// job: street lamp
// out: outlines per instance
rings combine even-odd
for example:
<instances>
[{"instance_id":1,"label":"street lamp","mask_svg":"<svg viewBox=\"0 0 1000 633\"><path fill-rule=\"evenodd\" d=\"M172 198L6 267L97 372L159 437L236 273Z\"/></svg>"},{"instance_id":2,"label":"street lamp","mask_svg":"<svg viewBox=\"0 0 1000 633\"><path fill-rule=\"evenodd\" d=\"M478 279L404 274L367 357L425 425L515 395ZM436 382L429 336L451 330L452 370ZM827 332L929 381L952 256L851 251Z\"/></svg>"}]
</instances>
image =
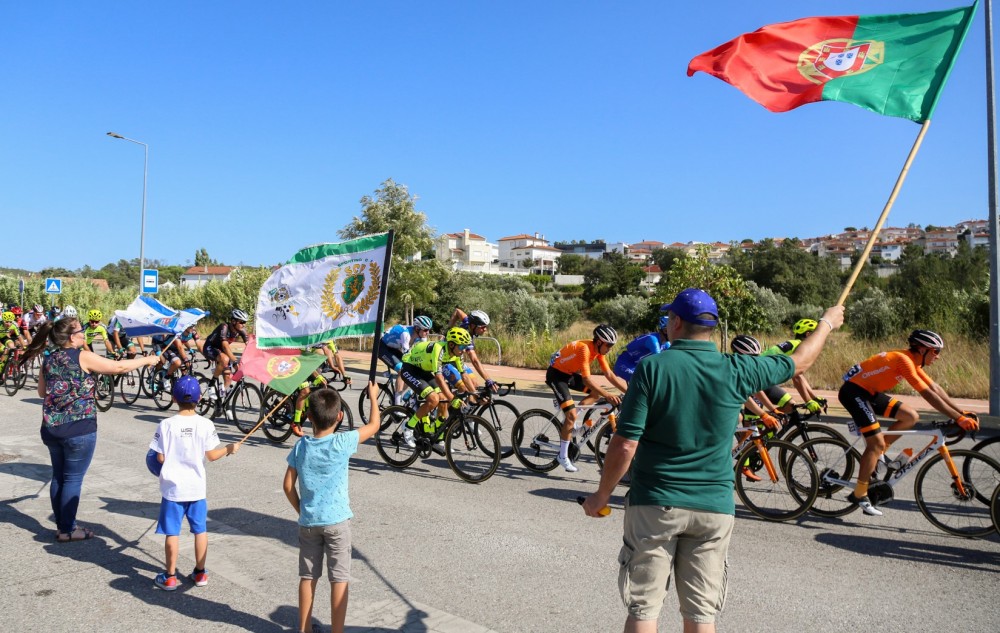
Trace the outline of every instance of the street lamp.
<instances>
[{"instance_id":1,"label":"street lamp","mask_svg":"<svg viewBox=\"0 0 1000 633\"><path fill-rule=\"evenodd\" d=\"M145 222L146 200L148 165L148 145L139 141L125 137L113 132L108 132L107 135L113 138L124 140L143 146L144 150L144 166L143 189L141 220L140 247L140 280L139 289L141 296L143 288L144 256L144 228Z\"/></svg>"}]
</instances>

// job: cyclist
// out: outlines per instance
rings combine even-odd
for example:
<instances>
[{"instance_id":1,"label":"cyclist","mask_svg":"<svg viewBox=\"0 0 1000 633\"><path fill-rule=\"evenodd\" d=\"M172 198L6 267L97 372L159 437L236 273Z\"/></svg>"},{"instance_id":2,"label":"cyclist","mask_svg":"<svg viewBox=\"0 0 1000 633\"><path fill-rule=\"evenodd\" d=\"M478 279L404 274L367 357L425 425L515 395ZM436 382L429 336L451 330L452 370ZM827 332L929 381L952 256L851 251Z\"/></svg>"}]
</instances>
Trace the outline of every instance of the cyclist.
<instances>
[{"instance_id":1,"label":"cyclist","mask_svg":"<svg viewBox=\"0 0 1000 633\"><path fill-rule=\"evenodd\" d=\"M199 336L195 324L192 324L185 329L179 336L181 342L191 354L193 359L196 352L203 352L204 342Z\"/></svg>"},{"instance_id":2,"label":"cyclist","mask_svg":"<svg viewBox=\"0 0 1000 633\"><path fill-rule=\"evenodd\" d=\"M418 316L413 319L413 324L409 326L397 324L384 333L379 342L378 357L391 370L397 372L395 390L395 400L394 404L399 405L402 399L403 385L402 377L398 373L401 367L403 358L416 343L426 341L428 335L433 327L433 320L426 316Z\"/></svg>"},{"instance_id":3,"label":"cyclist","mask_svg":"<svg viewBox=\"0 0 1000 633\"><path fill-rule=\"evenodd\" d=\"M295 402L293 418L291 429L294 434L299 437L303 436L301 420L304 411L308 405L308 397L311 392L311 387L325 385L327 381L318 370L311 374L311 383L307 381L302 383L299 388L299 392ZM302 353L314 353L321 352L326 356L328 367L337 369L343 376L348 386L352 384L351 378L346 376L344 365L334 341L331 340L312 348L303 349Z\"/></svg>"},{"instance_id":4,"label":"cyclist","mask_svg":"<svg viewBox=\"0 0 1000 633\"><path fill-rule=\"evenodd\" d=\"M750 396L744 404L744 407L740 414L740 425L752 429L758 422L763 423L766 428L774 430L780 428L780 423L777 417L777 408L770 399L768 393L773 390L780 391L784 396L784 391L777 387L769 387ZM736 354L755 356L760 356L762 349L760 343L754 337L740 334L731 341L731 350ZM745 465L742 469L743 476L750 481L761 481L761 477ZM743 431L737 437L737 442L742 443L749 435L751 431Z\"/></svg>"},{"instance_id":5,"label":"cyclist","mask_svg":"<svg viewBox=\"0 0 1000 633\"><path fill-rule=\"evenodd\" d=\"M0 317L0 366L6 366L7 359L10 351L19 346L23 348L27 343L16 323L17 319L15 314L11 311L4 311Z\"/></svg>"},{"instance_id":6,"label":"cyclist","mask_svg":"<svg viewBox=\"0 0 1000 633\"><path fill-rule=\"evenodd\" d=\"M546 374L546 383L552 391L564 415L564 422L560 432L559 462L567 472L574 472L578 470L567 455L576 424L577 414L570 390L583 392L587 395L581 400L580 405L590 405L602 397L615 406L620 403L620 398L599 386L591 374L590 364L596 361L609 382L624 393L629 386L611 370L605 357L617 341L617 332L610 325L600 324L593 330L593 340L578 340L568 343L553 356Z\"/></svg>"},{"instance_id":7,"label":"cyclist","mask_svg":"<svg viewBox=\"0 0 1000 633\"><path fill-rule=\"evenodd\" d=\"M57 305L52 305L48 311L47 316L50 321L55 322L59 317L62 311L61 307Z\"/></svg>"},{"instance_id":8,"label":"cyclist","mask_svg":"<svg viewBox=\"0 0 1000 633\"><path fill-rule=\"evenodd\" d=\"M55 321L66 318L71 318L78 319L78 312L76 308L72 305L67 305L62 311L60 315L56 317Z\"/></svg>"},{"instance_id":9,"label":"cyclist","mask_svg":"<svg viewBox=\"0 0 1000 633\"><path fill-rule=\"evenodd\" d=\"M117 349L124 353L128 359L134 358L136 354L136 342L127 333L117 316L113 316L109 322L107 329L109 334ZM141 351L141 344L138 349Z\"/></svg>"},{"instance_id":10,"label":"cyclist","mask_svg":"<svg viewBox=\"0 0 1000 633\"><path fill-rule=\"evenodd\" d=\"M43 306L36 304L31 308L33 309L24 315L22 332L24 336L29 342L35 334L38 328L48 320L45 313Z\"/></svg>"},{"instance_id":11,"label":"cyclist","mask_svg":"<svg viewBox=\"0 0 1000 633\"><path fill-rule=\"evenodd\" d=\"M97 309L93 309L88 312L87 317L88 321L84 331L85 337L85 350L93 352L93 344L99 335L105 347L106 353L113 354L117 351L114 344L105 327L101 322L103 318L103 313Z\"/></svg>"},{"instance_id":12,"label":"cyclist","mask_svg":"<svg viewBox=\"0 0 1000 633\"><path fill-rule=\"evenodd\" d=\"M498 392L498 385L487 374L475 350L474 339L485 334L490 324L490 318L487 313L481 310L474 310L467 315L460 309L456 308L449 322L449 328L458 326L466 330L470 335L472 341L466 351L468 360L472 368L466 366L465 373L471 376L473 369L481 376L485 383L494 393ZM471 383L473 391L478 387L474 379Z\"/></svg>"},{"instance_id":13,"label":"cyclist","mask_svg":"<svg viewBox=\"0 0 1000 633\"><path fill-rule=\"evenodd\" d=\"M791 355L799 345L815 331L818 325L818 321L810 318L802 318L793 325L794 338L785 341L769 348L761 353L762 356L781 354ZM813 389L804 375L793 376L792 381L810 413L818 413L827 407L826 399L819 397ZM771 386L769 397L779 410L788 414L794 410L795 404L791 396L778 386Z\"/></svg>"},{"instance_id":14,"label":"cyclist","mask_svg":"<svg viewBox=\"0 0 1000 633\"><path fill-rule=\"evenodd\" d=\"M158 367L165 367L167 375L172 380L174 375L184 364L188 362L188 358L185 347L181 342L178 336L173 334L158 334L151 337L154 351L159 357Z\"/></svg>"},{"instance_id":15,"label":"cyclist","mask_svg":"<svg viewBox=\"0 0 1000 633\"><path fill-rule=\"evenodd\" d=\"M452 407L457 408L461 406L462 401L454 396L442 373L445 364L454 364L458 370L464 374L461 353L472 343L470 334L462 328L454 327L448 330L444 341L427 341L415 344L404 357L399 373L406 385L422 399L421 405L407 422L403 437L404 442L411 448L416 447L413 431L420 422L426 432L433 433L436 429L429 416L432 409L450 402ZM443 418L439 416L438 425L442 424ZM439 446L435 451L440 452Z\"/></svg>"},{"instance_id":16,"label":"cyclist","mask_svg":"<svg viewBox=\"0 0 1000 633\"><path fill-rule=\"evenodd\" d=\"M224 385L220 392L220 398L224 398L231 384L232 378L232 370L229 364L237 362L236 356L229 345L239 337L245 345L249 341L245 329L246 324L249 319L247 313L239 309L232 309L229 322L225 322L216 327L205 340L203 351L206 358L216 362L213 379L217 380L219 376L223 376Z\"/></svg>"},{"instance_id":17,"label":"cyclist","mask_svg":"<svg viewBox=\"0 0 1000 633\"><path fill-rule=\"evenodd\" d=\"M850 430L865 437L866 447L860 461L857 487L848 496L849 501L858 505L866 515L881 516L882 512L872 505L866 493L878 460L899 436L884 437L877 416L895 418L888 430L906 430L912 428L920 416L915 409L884 393L904 380L935 409L952 419L965 431L979 430L979 422L975 415L961 410L938 384L933 382L924 370L938 359L944 346L942 336L929 330L917 329L908 336L908 348L879 353L852 367L846 372L837 398L852 417L855 427Z\"/></svg>"},{"instance_id":18,"label":"cyclist","mask_svg":"<svg viewBox=\"0 0 1000 633\"><path fill-rule=\"evenodd\" d=\"M669 317L665 315L659 317L657 331L640 336L630 342L617 358L613 372L628 384L639 362L644 358L668 349L670 345L665 334Z\"/></svg>"}]
</instances>

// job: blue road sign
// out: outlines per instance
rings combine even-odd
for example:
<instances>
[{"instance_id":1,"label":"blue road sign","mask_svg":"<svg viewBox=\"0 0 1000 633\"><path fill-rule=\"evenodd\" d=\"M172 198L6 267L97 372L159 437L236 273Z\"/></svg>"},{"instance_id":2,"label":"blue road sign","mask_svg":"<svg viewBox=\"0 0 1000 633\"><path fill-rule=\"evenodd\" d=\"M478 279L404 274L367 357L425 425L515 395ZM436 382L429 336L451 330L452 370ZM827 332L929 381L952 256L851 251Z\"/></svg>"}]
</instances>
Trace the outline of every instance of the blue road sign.
<instances>
[{"instance_id":1,"label":"blue road sign","mask_svg":"<svg viewBox=\"0 0 1000 633\"><path fill-rule=\"evenodd\" d=\"M158 292L158 269L144 269L142 277L142 293L154 294Z\"/></svg>"},{"instance_id":2,"label":"blue road sign","mask_svg":"<svg viewBox=\"0 0 1000 633\"><path fill-rule=\"evenodd\" d=\"M18 283L19 289L19 293L22 294L24 293L24 289L25 287L24 282L23 280L19 280L19 285Z\"/></svg>"},{"instance_id":3,"label":"blue road sign","mask_svg":"<svg viewBox=\"0 0 1000 633\"><path fill-rule=\"evenodd\" d=\"M45 292L51 294L61 294L62 280L57 278L47 278L45 282Z\"/></svg>"}]
</instances>

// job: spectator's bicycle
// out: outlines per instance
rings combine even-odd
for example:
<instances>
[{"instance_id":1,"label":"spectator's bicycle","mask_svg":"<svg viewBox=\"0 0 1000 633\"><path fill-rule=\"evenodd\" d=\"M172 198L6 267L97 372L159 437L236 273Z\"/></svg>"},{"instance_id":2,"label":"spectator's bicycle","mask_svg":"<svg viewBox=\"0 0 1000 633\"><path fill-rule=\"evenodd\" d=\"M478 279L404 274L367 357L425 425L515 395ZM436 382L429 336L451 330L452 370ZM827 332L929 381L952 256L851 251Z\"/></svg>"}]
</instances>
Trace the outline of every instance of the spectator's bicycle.
<instances>
[{"instance_id":1,"label":"spectator's bicycle","mask_svg":"<svg viewBox=\"0 0 1000 633\"><path fill-rule=\"evenodd\" d=\"M238 429L245 434L253 430L262 415L263 399L260 388L247 381L241 370L237 369L233 374L230 388L223 398L219 397L220 378L208 378L198 375L202 396L196 408L198 414L211 419L221 416L227 421L233 421Z\"/></svg>"},{"instance_id":2,"label":"spectator's bicycle","mask_svg":"<svg viewBox=\"0 0 1000 633\"><path fill-rule=\"evenodd\" d=\"M265 436L274 443L280 444L286 441L291 435L294 422L295 404L302 386L286 398L284 394L269 388L264 389L260 415L265 415L270 412L270 416L261 426ZM347 403L342 399L343 418L336 432L346 432L354 429L353 413ZM329 384L316 386L310 383L309 387L312 392L325 388L341 390ZM305 414L303 415L300 424L306 424Z\"/></svg>"},{"instance_id":3,"label":"spectator's bicycle","mask_svg":"<svg viewBox=\"0 0 1000 633\"><path fill-rule=\"evenodd\" d=\"M985 454L971 450L949 449L945 431L951 431L954 425L938 423L931 428L900 431L883 430L883 434L895 436L928 436L932 438L925 447L908 459L893 460L883 467L883 476L877 470L868 488L868 497L876 507L893 500L895 486L915 470L914 495L918 509L933 525L950 534L967 537L984 537L993 532L990 504L993 491L1000 483L1000 463ZM851 444L827 438L813 439L801 448L817 455L815 462L820 474L820 490L812 508L812 513L826 517L839 517L855 511L858 507L845 499L856 483L864 440L860 436Z\"/></svg>"},{"instance_id":4,"label":"spectator's bicycle","mask_svg":"<svg viewBox=\"0 0 1000 633\"><path fill-rule=\"evenodd\" d=\"M735 489L743 505L755 515L768 521L787 521L797 519L811 508L819 491L819 474L805 448L781 439L770 439L757 427L736 429L738 440L732 452L735 466Z\"/></svg>"},{"instance_id":5,"label":"spectator's bicycle","mask_svg":"<svg viewBox=\"0 0 1000 633\"><path fill-rule=\"evenodd\" d=\"M4 389L9 396L14 396L26 383L27 377L27 373L24 368L20 367L20 361L22 354L21 347L17 347L12 350L8 351L6 362L0 366L0 375L2 375Z\"/></svg>"},{"instance_id":6,"label":"spectator's bicycle","mask_svg":"<svg viewBox=\"0 0 1000 633\"><path fill-rule=\"evenodd\" d=\"M560 444L560 431L562 427L562 411L554 400L554 410L532 409L521 414L514 423L511 429L513 452L524 466L536 472L548 472L557 467ZM617 408L602 399L591 405L577 405L577 411L586 411L582 425L575 428L568 452L569 459L575 463L581 451L581 445L585 444L593 453L599 467L602 467L608 443L616 428ZM598 415L597 420L593 420L593 415Z\"/></svg>"},{"instance_id":7,"label":"spectator's bicycle","mask_svg":"<svg viewBox=\"0 0 1000 633\"><path fill-rule=\"evenodd\" d=\"M422 424L418 424L414 432L415 447L408 446L403 438L405 426L415 410L405 406L389 406L382 411L382 422L376 438L376 446L379 453L389 466L400 469L410 466L419 458L429 458L432 452L445 457L453 472L462 480L472 483L480 483L490 478L497 470L501 457L500 440L490 421L468 412L474 405L465 404L460 410L449 409L449 418L441 422L431 417L438 425L434 432L425 431ZM473 395L467 393L456 395L464 400Z\"/></svg>"}]
</instances>

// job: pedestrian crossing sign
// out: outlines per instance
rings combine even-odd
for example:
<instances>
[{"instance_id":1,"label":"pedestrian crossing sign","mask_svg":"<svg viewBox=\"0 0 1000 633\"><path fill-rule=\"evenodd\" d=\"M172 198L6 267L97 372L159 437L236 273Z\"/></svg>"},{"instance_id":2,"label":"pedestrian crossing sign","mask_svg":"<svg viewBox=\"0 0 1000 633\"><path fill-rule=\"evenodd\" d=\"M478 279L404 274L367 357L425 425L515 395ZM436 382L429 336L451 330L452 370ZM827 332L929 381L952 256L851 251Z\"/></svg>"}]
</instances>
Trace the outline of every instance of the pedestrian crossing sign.
<instances>
[{"instance_id":1,"label":"pedestrian crossing sign","mask_svg":"<svg viewBox=\"0 0 1000 633\"><path fill-rule=\"evenodd\" d=\"M62 280L57 278L47 278L45 282L45 292L49 294L61 294Z\"/></svg>"}]
</instances>

